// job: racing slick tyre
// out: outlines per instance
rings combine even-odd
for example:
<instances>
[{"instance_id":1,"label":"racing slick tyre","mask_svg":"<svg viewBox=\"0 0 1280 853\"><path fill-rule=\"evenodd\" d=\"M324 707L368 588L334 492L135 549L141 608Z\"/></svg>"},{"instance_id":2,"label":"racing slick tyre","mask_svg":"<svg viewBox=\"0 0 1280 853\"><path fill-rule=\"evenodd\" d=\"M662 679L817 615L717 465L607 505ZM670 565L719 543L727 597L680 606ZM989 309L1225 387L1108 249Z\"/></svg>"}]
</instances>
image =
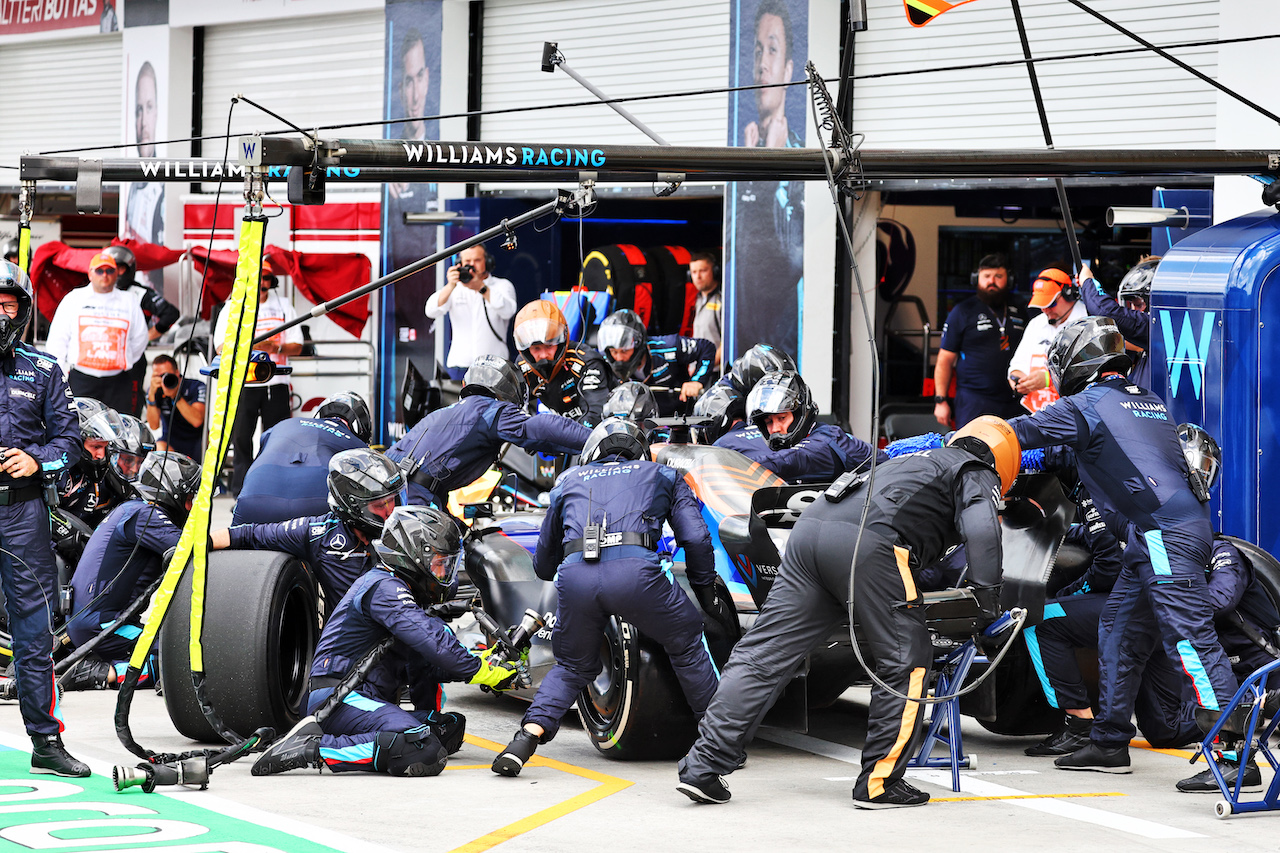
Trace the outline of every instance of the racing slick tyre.
<instances>
[{"instance_id":1,"label":"racing slick tyre","mask_svg":"<svg viewBox=\"0 0 1280 853\"><path fill-rule=\"evenodd\" d=\"M1024 643L1019 636L993 676L995 699L995 713L993 718L976 717L980 724L990 732L1003 735L1039 735L1052 733L1061 725L1062 711L1051 706L1045 698ZM978 674L975 670L971 678Z\"/></svg>"},{"instance_id":2,"label":"racing slick tyre","mask_svg":"<svg viewBox=\"0 0 1280 853\"><path fill-rule=\"evenodd\" d=\"M308 675L319 631L319 598L316 584L308 568L296 558L276 551L226 551L209 553L203 629L203 656L206 697L228 728L244 738L261 726L273 726L278 733L288 731L300 718L307 695ZM167 711L179 732L194 740L212 743L222 742L201 711L191 678L189 653L191 574L189 569L177 588L159 635L160 669Z\"/></svg>"},{"instance_id":3,"label":"racing slick tyre","mask_svg":"<svg viewBox=\"0 0 1280 853\"><path fill-rule=\"evenodd\" d=\"M675 760L686 753L696 737L697 723L666 653L659 643L644 636L635 626L614 617L607 622L601 650L603 665L601 672L581 693L578 700L580 718L596 749L605 757L617 760ZM707 644L718 667L723 666L732 647L741 636L740 626L721 626L706 619ZM717 593L725 600L731 600L722 580L716 579Z\"/></svg>"}]
</instances>

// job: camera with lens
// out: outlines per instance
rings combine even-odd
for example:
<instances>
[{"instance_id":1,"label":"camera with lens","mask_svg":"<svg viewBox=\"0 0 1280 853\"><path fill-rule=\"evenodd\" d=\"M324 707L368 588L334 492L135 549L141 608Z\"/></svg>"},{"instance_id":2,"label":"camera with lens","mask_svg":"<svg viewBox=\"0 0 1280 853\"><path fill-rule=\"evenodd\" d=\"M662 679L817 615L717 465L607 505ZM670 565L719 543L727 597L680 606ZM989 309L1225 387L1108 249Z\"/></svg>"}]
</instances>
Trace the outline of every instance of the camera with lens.
<instances>
[{"instance_id":1,"label":"camera with lens","mask_svg":"<svg viewBox=\"0 0 1280 853\"><path fill-rule=\"evenodd\" d=\"M459 281L464 284L470 282L474 276L474 266L470 264L465 264L460 267L459 276Z\"/></svg>"},{"instance_id":2,"label":"camera with lens","mask_svg":"<svg viewBox=\"0 0 1280 853\"><path fill-rule=\"evenodd\" d=\"M178 389L181 383L181 376L176 373L164 373L161 378L161 382L164 388L169 391L173 391Z\"/></svg>"}]
</instances>

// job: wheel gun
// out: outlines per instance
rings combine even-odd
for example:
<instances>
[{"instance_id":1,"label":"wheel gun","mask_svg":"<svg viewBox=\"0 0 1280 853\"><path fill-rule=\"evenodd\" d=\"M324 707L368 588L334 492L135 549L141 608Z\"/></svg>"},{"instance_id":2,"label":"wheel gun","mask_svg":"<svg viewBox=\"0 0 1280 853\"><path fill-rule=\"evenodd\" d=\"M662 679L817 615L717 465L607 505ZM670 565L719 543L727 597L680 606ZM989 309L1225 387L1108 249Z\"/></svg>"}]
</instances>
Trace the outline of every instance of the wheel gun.
<instances>
[{"instance_id":1,"label":"wheel gun","mask_svg":"<svg viewBox=\"0 0 1280 853\"><path fill-rule=\"evenodd\" d=\"M531 608L526 610L519 624L509 632L501 627L489 614L479 607L472 607L472 614L495 648L490 660L496 663L509 663L515 665L520 674L513 688L517 689L529 687L532 683L528 670L527 653L536 632L544 627L553 616L549 613L541 615Z\"/></svg>"}]
</instances>

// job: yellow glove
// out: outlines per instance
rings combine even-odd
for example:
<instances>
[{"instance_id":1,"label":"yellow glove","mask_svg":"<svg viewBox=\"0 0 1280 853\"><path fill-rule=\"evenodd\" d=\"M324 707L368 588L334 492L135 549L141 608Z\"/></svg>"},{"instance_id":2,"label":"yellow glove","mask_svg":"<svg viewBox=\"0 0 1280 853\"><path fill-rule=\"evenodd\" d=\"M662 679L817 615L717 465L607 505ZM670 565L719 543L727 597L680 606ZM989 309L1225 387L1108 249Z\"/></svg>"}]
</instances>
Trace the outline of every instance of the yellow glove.
<instances>
[{"instance_id":1,"label":"yellow glove","mask_svg":"<svg viewBox=\"0 0 1280 853\"><path fill-rule=\"evenodd\" d=\"M496 691L508 690L514 687L520 673L513 664L500 662L491 663L489 659L495 649L490 648L479 653L480 667L468 683L484 686Z\"/></svg>"}]
</instances>

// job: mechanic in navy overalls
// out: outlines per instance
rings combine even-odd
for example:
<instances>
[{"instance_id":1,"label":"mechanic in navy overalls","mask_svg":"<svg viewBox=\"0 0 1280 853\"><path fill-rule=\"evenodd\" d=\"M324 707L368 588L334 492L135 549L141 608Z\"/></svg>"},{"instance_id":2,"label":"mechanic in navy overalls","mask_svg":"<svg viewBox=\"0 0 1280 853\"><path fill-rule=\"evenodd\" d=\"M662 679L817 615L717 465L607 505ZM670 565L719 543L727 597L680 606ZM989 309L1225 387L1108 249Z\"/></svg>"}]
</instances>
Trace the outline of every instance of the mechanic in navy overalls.
<instances>
[{"instance_id":1,"label":"mechanic in navy overalls","mask_svg":"<svg viewBox=\"0 0 1280 853\"><path fill-rule=\"evenodd\" d=\"M353 392L341 392L325 399L317 409L315 418L292 418L281 421L262 434L259 453L249 467L234 507L232 524L276 522L325 514L327 510L326 487L330 461L338 452L366 447L373 432L369 408L363 398Z\"/></svg>"},{"instance_id":2,"label":"mechanic in navy overalls","mask_svg":"<svg viewBox=\"0 0 1280 853\"><path fill-rule=\"evenodd\" d=\"M77 461L82 451L77 415L70 389L55 359L17 342L33 316L34 301L30 279L20 267L8 261L0 261L0 584L3 589L22 719L34 745L30 772L79 777L90 776L89 767L68 754L61 741L62 723L53 674L51 620L51 607L58 597L58 576L51 542L48 508L43 497L56 478Z\"/></svg>"},{"instance_id":3,"label":"mechanic in navy overalls","mask_svg":"<svg viewBox=\"0 0 1280 853\"><path fill-rule=\"evenodd\" d=\"M527 384L530 403L538 404L553 412L578 421L590 428L601 420L601 409L615 383L613 375L599 352L584 345L570 342L568 338L568 326L562 312L554 302L538 300L525 305L515 316L512 329L513 340L520 355L516 363Z\"/></svg>"},{"instance_id":4,"label":"mechanic in navy overalls","mask_svg":"<svg viewBox=\"0 0 1280 853\"><path fill-rule=\"evenodd\" d=\"M132 483L143 459L155 446L152 436L142 434L140 421L128 421L114 410L91 398L75 398L84 450L79 461L65 472L59 483L59 507L82 521L91 528L98 526L112 509L136 497Z\"/></svg>"},{"instance_id":5,"label":"mechanic in navy overalls","mask_svg":"<svg viewBox=\"0 0 1280 853\"><path fill-rule=\"evenodd\" d=\"M760 615L731 653L720 688L701 722L697 741L679 764L679 790L698 803L727 803L731 795L722 778L743 765L746 749L764 715L812 650L852 617L857 620L877 676L891 689L873 686L860 774L852 793L855 808L876 809L924 805L930 798L903 778L916 732L927 711L916 701L927 693L934 651L916 578L922 567L935 563L949 547L965 543L970 565L967 581L987 623L998 617L1002 575L1002 543L997 507L1019 473L1020 452L1011 427L999 418L984 415L957 431L949 446L903 455L878 466L869 499L863 474L850 471L803 511L791 532L776 579Z\"/></svg>"},{"instance_id":6,"label":"mechanic in navy overalls","mask_svg":"<svg viewBox=\"0 0 1280 853\"><path fill-rule=\"evenodd\" d=\"M714 375L716 347L711 341L677 335L647 337L644 323L636 312L624 308L608 316L598 330L597 345L608 361L615 376L620 382L636 380L653 387L672 389L672 392L657 395L660 417L670 417L681 409L680 403L695 400L703 393L705 383Z\"/></svg>"},{"instance_id":7,"label":"mechanic in navy overalls","mask_svg":"<svg viewBox=\"0 0 1280 853\"><path fill-rule=\"evenodd\" d=\"M459 681L503 691L514 684L520 673L513 665L489 661L489 651L475 656L460 643L443 620L423 609L447 600L456 590L462 540L456 522L443 511L430 507L410 506L396 508L386 520L383 534L373 545L379 564L357 580L339 604L321 635L310 674L308 714L314 716L346 678L359 668L365 673L322 721L308 715L254 763L251 774L261 776L310 767L327 768L334 772L361 771L416 777L438 775L463 742L466 721L462 714L441 711L443 681ZM400 707L401 687L407 683L414 711ZM374 661L369 654L387 639L396 641Z\"/></svg>"},{"instance_id":8,"label":"mechanic in navy overalls","mask_svg":"<svg viewBox=\"0 0 1280 853\"><path fill-rule=\"evenodd\" d=\"M1155 273L1161 258L1149 257L1142 260L1124 275L1114 299L1105 291L1087 266L1082 268L1079 277L1081 294L1090 315L1112 318L1129 346L1138 350L1129 349L1133 365L1128 374L1131 381L1142 388L1150 388L1150 336L1152 320L1150 313L1150 293Z\"/></svg>"},{"instance_id":9,"label":"mechanic in navy overalls","mask_svg":"<svg viewBox=\"0 0 1280 853\"><path fill-rule=\"evenodd\" d=\"M1131 721L1141 676L1141 666L1160 637L1170 659L1185 673L1199 705L1215 711L1233 695L1238 684L1214 627L1205 578L1213 534L1208 508L1191 490L1188 467L1175 427L1163 402L1156 395L1129 382L1121 372L1129 366L1120 332L1111 319L1091 317L1064 326L1048 348L1049 371L1062 398L1033 415L1011 421L1021 443L1029 449L1064 443L1075 450L1080 480L1104 514L1115 512L1132 525L1119 577L1102 614L1099 638L1101 711L1092 728L1090 745L1054 761L1058 768L1129 772L1128 743L1136 731Z\"/></svg>"},{"instance_id":10,"label":"mechanic in navy overalls","mask_svg":"<svg viewBox=\"0 0 1280 853\"><path fill-rule=\"evenodd\" d=\"M845 472L860 468L868 463L873 451L867 443L846 433L837 426L818 422L816 406L804 380L795 372L768 373L758 382L748 398L746 406L751 423L732 430L716 440L715 446L734 450L765 467L789 483L829 483ZM879 450L878 462L887 461L888 456Z\"/></svg>"},{"instance_id":11,"label":"mechanic in navy overalls","mask_svg":"<svg viewBox=\"0 0 1280 853\"><path fill-rule=\"evenodd\" d=\"M60 682L65 690L100 689L119 686L142 628L141 610L122 623L118 615L163 574L163 554L176 547L200 481L201 465L185 455L175 452L153 452L144 461L134 487L141 499L129 500L114 509L92 535L72 578L74 616L67 624L68 636L76 648L83 646L105 629L113 630L95 645L91 654L62 676ZM151 660L147 662L138 685L148 687L154 674Z\"/></svg>"},{"instance_id":12,"label":"mechanic in navy overalls","mask_svg":"<svg viewBox=\"0 0 1280 853\"><path fill-rule=\"evenodd\" d=\"M326 487L329 511L323 514L264 524L239 524L210 533L211 548L276 550L291 554L306 563L316 576L323 591L326 614L330 613L354 582L376 565L370 543L382 534L385 520L397 506L406 503L406 481L399 466L384 455L366 447L342 451L330 459Z\"/></svg>"},{"instance_id":13,"label":"mechanic in navy overalls","mask_svg":"<svg viewBox=\"0 0 1280 853\"><path fill-rule=\"evenodd\" d=\"M559 604L551 643L556 663L544 678L513 739L491 764L494 773L516 777L538 747L556 736L561 720L602 666L600 649L606 623L611 614L631 623L664 647L692 712L700 718L715 691L719 676L704 637L702 616L655 552L664 521L669 521L678 544L685 549L687 577L702 608L719 621L726 618L726 603L714 594L715 566L710 536L693 492L676 469L648 461L649 448L642 430L626 420L608 419L595 428L582 451L582 464L563 473L551 494L534 558L534 568L539 578L555 581Z\"/></svg>"},{"instance_id":14,"label":"mechanic in navy overalls","mask_svg":"<svg viewBox=\"0 0 1280 853\"><path fill-rule=\"evenodd\" d=\"M495 355L480 355L465 374L460 402L428 414L387 451L387 455L407 472L409 504L446 506L450 491L470 485L494 463L504 442L510 442L533 452L574 454L580 451L591 430L569 418L548 413L529 416L522 411L526 389L522 377L510 362Z\"/></svg>"}]
</instances>

